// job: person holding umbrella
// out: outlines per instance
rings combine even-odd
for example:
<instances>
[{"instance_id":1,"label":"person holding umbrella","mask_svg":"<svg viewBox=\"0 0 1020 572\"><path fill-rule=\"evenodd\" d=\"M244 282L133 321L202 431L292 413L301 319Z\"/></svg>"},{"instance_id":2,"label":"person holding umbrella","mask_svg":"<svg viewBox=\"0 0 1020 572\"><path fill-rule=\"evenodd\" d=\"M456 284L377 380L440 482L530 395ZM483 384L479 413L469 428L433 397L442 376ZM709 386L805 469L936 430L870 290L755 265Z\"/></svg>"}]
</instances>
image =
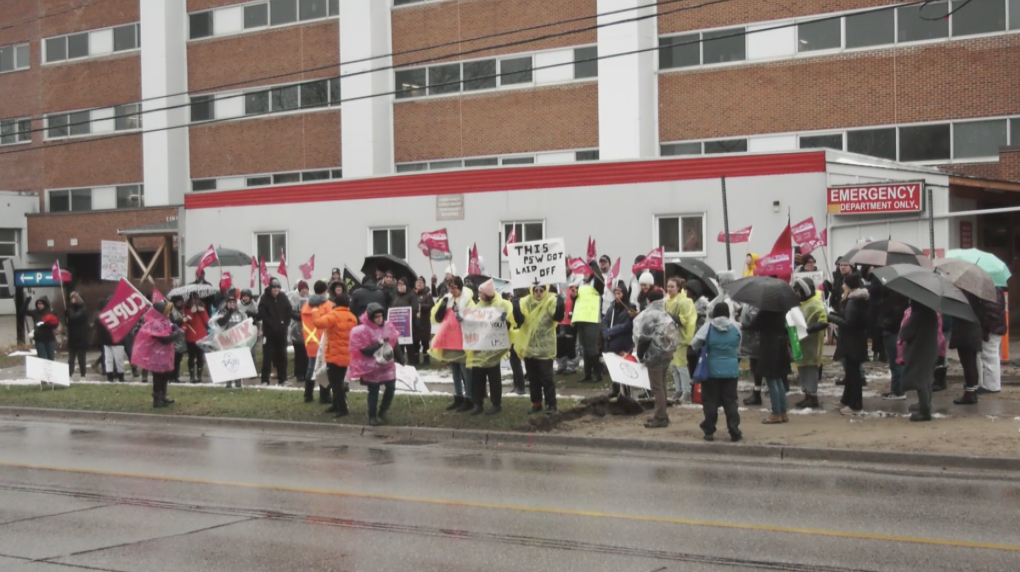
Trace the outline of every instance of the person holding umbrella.
<instances>
[{"instance_id":1,"label":"person holding umbrella","mask_svg":"<svg viewBox=\"0 0 1020 572\"><path fill-rule=\"evenodd\" d=\"M902 349L902 366L901 380L903 391L913 388L918 394L918 411L909 416L912 422L932 421L931 408L933 374L938 359L939 349L938 338L941 326L938 313L916 301L910 301L898 334L898 347ZM896 359L896 355L890 355L890 359Z\"/></svg>"},{"instance_id":2,"label":"person holding umbrella","mask_svg":"<svg viewBox=\"0 0 1020 572\"><path fill-rule=\"evenodd\" d=\"M775 311L762 308L754 319L746 327L752 331L757 331L760 337L760 354L754 374L759 375L763 378L767 387L771 406L771 414L762 420L762 424L778 424L788 422L788 406L786 395L785 379L791 370L791 357L789 349L789 335L786 328L785 311Z\"/></svg>"},{"instance_id":3,"label":"person holding umbrella","mask_svg":"<svg viewBox=\"0 0 1020 572\"><path fill-rule=\"evenodd\" d=\"M843 278L842 313L832 312L828 315L829 322L836 324L838 328L837 353L843 357L844 373L844 389L840 404L840 413L857 412L863 411L863 378L861 374L861 365L868 357L869 295L863 284L860 274L854 273Z\"/></svg>"}]
</instances>

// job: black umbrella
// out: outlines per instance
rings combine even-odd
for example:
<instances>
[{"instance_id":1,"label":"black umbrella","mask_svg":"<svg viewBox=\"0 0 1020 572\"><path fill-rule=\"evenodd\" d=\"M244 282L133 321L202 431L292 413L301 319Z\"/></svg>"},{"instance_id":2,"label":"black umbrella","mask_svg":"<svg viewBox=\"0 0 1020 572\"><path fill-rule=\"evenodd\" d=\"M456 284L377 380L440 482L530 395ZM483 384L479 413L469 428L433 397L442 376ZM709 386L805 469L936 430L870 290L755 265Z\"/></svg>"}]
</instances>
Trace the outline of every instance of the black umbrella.
<instances>
[{"instance_id":1,"label":"black umbrella","mask_svg":"<svg viewBox=\"0 0 1020 572\"><path fill-rule=\"evenodd\" d=\"M699 280L711 291L713 296L718 296L719 293L717 285L718 279L716 272L711 267L701 260L693 258L681 258L666 264L667 275L679 275L688 280L692 278Z\"/></svg>"},{"instance_id":2,"label":"black umbrella","mask_svg":"<svg viewBox=\"0 0 1020 572\"><path fill-rule=\"evenodd\" d=\"M763 311L772 311L785 313L791 309L800 305L799 298L789 283L772 277L752 276L731 282L723 287L734 301L746 303L756 307Z\"/></svg>"},{"instance_id":3,"label":"black umbrella","mask_svg":"<svg viewBox=\"0 0 1020 572\"><path fill-rule=\"evenodd\" d=\"M885 287L940 313L971 322L977 322L975 314L963 292L953 284L949 278L931 269L907 264L896 264L874 269L872 274L879 279Z\"/></svg>"},{"instance_id":4,"label":"black umbrella","mask_svg":"<svg viewBox=\"0 0 1020 572\"><path fill-rule=\"evenodd\" d=\"M408 280L408 284L413 285L417 279L417 274L404 259L399 258L392 255L387 254L385 255L377 255L366 257L361 270L365 276L374 278L376 270L380 270L384 272L388 271L393 273L395 279L404 278Z\"/></svg>"},{"instance_id":5,"label":"black umbrella","mask_svg":"<svg viewBox=\"0 0 1020 572\"><path fill-rule=\"evenodd\" d=\"M240 266L249 266L251 263L251 257L244 253L237 250L221 247L217 247L216 250L217 257L221 266L229 266L233 267ZM189 258L185 264L189 267L197 267L199 263L204 255L204 251Z\"/></svg>"},{"instance_id":6,"label":"black umbrella","mask_svg":"<svg viewBox=\"0 0 1020 572\"><path fill-rule=\"evenodd\" d=\"M932 263L929 257L919 248L902 242L886 240L869 243L859 247L857 251L842 257L853 264L864 264L874 266L888 266L896 264L905 264L928 267L932 267Z\"/></svg>"}]
</instances>

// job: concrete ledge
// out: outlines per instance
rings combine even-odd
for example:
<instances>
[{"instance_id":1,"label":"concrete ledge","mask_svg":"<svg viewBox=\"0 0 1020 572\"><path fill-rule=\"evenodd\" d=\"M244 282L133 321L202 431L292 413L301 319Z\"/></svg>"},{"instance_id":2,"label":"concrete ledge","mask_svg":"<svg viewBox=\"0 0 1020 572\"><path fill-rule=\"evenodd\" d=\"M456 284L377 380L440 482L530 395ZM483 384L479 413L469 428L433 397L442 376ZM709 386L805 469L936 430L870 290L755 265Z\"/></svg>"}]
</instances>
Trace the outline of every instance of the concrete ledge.
<instances>
[{"instance_id":1,"label":"concrete ledge","mask_svg":"<svg viewBox=\"0 0 1020 572\"><path fill-rule=\"evenodd\" d=\"M957 455L840 449L811 448L757 445L589 437L553 434L485 431L412 427L378 427L285 421L110 412L17 407L0 407L0 418L21 417L91 421L160 423L193 427L221 427L264 431L294 431L319 434L360 436L382 438L442 441L465 441L483 445L511 444L515 445L659 452L682 454L713 455L798 461L871 464L1009 471L1020 471L1020 458L961 456Z\"/></svg>"}]
</instances>

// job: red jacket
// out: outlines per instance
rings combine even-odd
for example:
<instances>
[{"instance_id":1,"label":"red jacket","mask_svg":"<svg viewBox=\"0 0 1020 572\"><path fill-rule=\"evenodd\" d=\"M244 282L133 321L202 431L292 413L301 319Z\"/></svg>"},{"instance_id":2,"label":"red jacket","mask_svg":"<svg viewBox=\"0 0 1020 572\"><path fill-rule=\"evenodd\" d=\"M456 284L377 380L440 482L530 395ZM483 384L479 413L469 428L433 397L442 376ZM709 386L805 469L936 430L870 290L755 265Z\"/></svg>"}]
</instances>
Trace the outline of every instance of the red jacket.
<instances>
[{"instance_id":1,"label":"red jacket","mask_svg":"<svg viewBox=\"0 0 1020 572\"><path fill-rule=\"evenodd\" d=\"M192 311L192 306L188 305L185 308L184 313L186 320L184 326L185 338L188 343L194 343L204 338L209 334L207 330L209 318L204 306L198 306L197 311Z\"/></svg>"}]
</instances>

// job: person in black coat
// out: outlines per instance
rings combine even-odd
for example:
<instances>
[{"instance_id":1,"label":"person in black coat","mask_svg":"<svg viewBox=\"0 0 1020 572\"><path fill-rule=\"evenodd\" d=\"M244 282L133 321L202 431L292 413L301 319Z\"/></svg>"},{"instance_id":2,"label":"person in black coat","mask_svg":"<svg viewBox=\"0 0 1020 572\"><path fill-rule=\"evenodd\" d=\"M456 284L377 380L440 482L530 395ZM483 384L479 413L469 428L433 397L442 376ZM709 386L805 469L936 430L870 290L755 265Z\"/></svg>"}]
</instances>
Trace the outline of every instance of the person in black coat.
<instances>
[{"instance_id":1,"label":"person in black coat","mask_svg":"<svg viewBox=\"0 0 1020 572\"><path fill-rule=\"evenodd\" d=\"M86 374L86 353L89 347L90 333L90 325L88 315L81 297L77 292L72 292L69 297L69 307L65 312L65 316L68 330L67 334L69 355L69 375L73 375L75 362L77 359L82 379Z\"/></svg>"},{"instance_id":2,"label":"person in black coat","mask_svg":"<svg viewBox=\"0 0 1020 572\"><path fill-rule=\"evenodd\" d=\"M361 287L351 295L351 305L350 310L359 320L366 310L369 304L376 303L385 308L387 308L388 299L385 293L379 289L375 280L366 276Z\"/></svg>"},{"instance_id":3,"label":"person in black coat","mask_svg":"<svg viewBox=\"0 0 1020 572\"><path fill-rule=\"evenodd\" d=\"M789 335L786 328L785 313L773 311L760 310L752 321L744 327L750 330L758 332L760 339L760 353L754 374L762 377L766 383L771 404L771 414L763 420L763 424L773 424L788 422L788 406L786 398L787 391L784 382L786 377L791 371L791 354L789 348Z\"/></svg>"},{"instance_id":4,"label":"person in black coat","mask_svg":"<svg viewBox=\"0 0 1020 572\"><path fill-rule=\"evenodd\" d=\"M628 355L634 350L633 337L633 320L630 315L625 299L626 291L621 285L614 289L614 304L607 308L602 320L602 333L605 345L605 351L620 355ZM613 382L610 398L616 397L621 393L621 389L625 390L626 395L630 395L629 387Z\"/></svg>"},{"instance_id":5,"label":"person in black coat","mask_svg":"<svg viewBox=\"0 0 1020 572\"><path fill-rule=\"evenodd\" d=\"M883 291L878 303L869 288L870 304L872 308L878 307L877 313L873 313L878 321L878 327L881 333L884 347L891 373L891 381L889 393L883 394L883 398L889 400L900 400L905 399L905 391L902 386L902 374L903 366L897 361L897 340L904 314L909 305L909 301L906 297L879 284L876 289ZM876 278L872 284L881 282Z\"/></svg>"},{"instance_id":6,"label":"person in black coat","mask_svg":"<svg viewBox=\"0 0 1020 572\"><path fill-rule=\"evenodd\" d=\"M904 364L902 378L904 390L917 390L919 411L912 414L910 420L915 422L931 421L931 405L933 376L939 353L938 342L939 317L935 311L916 302L910 302L910 316L898 333L898 338L904 345L903 356ZM896 354L891 354L890 358L895 358Z\"/></svg>"},{"instance_id":7,"label":"person in black coat","mask_svg":"<svg viewBox=\"0 0 1020 572\"><path fill-rule=\"evenodd\" d=\"M988 323L981 300L968 292L964 291L964 295L978 319L977 323L954 317L948 348L956 349L963 369L965 385L964 394L961 398L953 400L956 405L970 405L977 404L980 373L979 368L979 358L986 335Z\"/></svg>"},{"instance_id":8,"label":"person in black coat","mask_svg":"<svg viewBox=\"0 0 1020 572\"><path fill-rule=\"evenodd\" d=\"M882 327L882 313L886 289L878 278L873 276L873 266L862 266L862 277L865 282L865 287L869 293L869 335L871 339L871 350L874 361L889 362L884 342L884 337Z\"/></svg>"},{"instance_id":9,"label":"person in black coat","mask_svg":"<svg viewBox=\"0 0 1020 572\"><path fill-rule=\"evenodd\" d=\"M855 412L863 411L863 378L861 374L861 364L868 359L869 301L869 293L863 286L863 281L859 274L854 273L844 278L843 289L843 313L829 313L829 322L837 325L838 329L837 352L843 357L844 371L844 391L840 401L842 414L846 408Z\"/></svg>"},{"instance_id":10,"label":"person in black coat","mask_svg":"<svg viewBox=\"0 0 1020 572\"><path fill-rule=\"evenodd\" d=\"M269 290L259 299L258 316L263 325L264 343L263 348L262 383L268 385L272 366L276 367L278 378L278 384L283 385L287 379L287 362L288 330L291 317L291 305L287 297L281 293L281 287L278 279L274 278L270 280Z\"/></svg>"},{"instance_id":11,"label":"person in black coat","mask_svg":"<svg viewBox=\"0 0 1020 572\"><path fill-rule=\"evenodd\" d=\"M413 344L410 356L411 364L416 367L419 365L419 352L423 357L423 364L427 366L431 362L428 354L432 332L431 313L434 302L431 291L423 275L417 279L414 294L417 298L419 310L413 326Z\"/></svg>"},{"instance_id":12,"label":"person in black coat","mask_svg":"<svg viewBox=\"0 0 1020 572\"><path fill-rule=\"evenodd\" d=\"M35 301L35 309L32 313L35 324L33 335L37 351L37 356L42 359L53 361L55 357L56 345L56 331L59 326L59 321L52 311L48 297L42 296Z\"/></svg>"}]
</instances>

